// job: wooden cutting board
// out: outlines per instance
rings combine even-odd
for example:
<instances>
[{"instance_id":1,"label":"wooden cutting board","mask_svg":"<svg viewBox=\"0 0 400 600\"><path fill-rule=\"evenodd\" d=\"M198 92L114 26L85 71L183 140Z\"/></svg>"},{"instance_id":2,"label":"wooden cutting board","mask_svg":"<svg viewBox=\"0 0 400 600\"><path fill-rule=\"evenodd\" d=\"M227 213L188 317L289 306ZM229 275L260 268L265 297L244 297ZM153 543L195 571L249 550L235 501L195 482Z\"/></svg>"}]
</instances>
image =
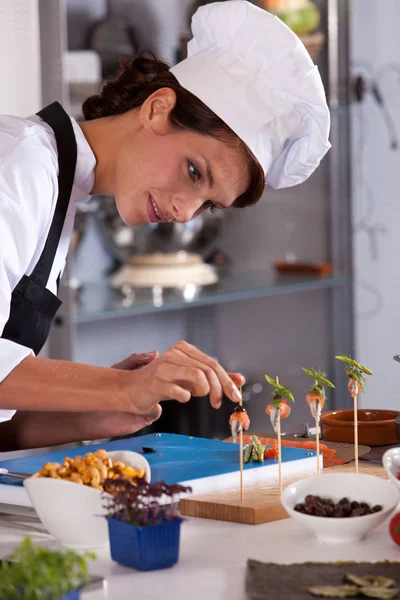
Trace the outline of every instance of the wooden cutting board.
<instances>
[{"instance_id":1,"label":"wooden cutting board","mask_svg":"<svg viewBox=\"0 0 400 600\"><path fill-rule=\"evenodd\" d=\"M187 497L182 499L180 503L180 511L182 515L203 518L255 525L290 517L281 504L280 500L279 481L270 481L258 487L244 488L244 499L241 503L239 487L211 494ZM366 463L359 466L359 472L369 474L388 479L386 472L383 467ZM348 464L324 469L324 473L329 472L354 472L354 464ZM284 480L284 487L300 478L296 477ZM304 475L308 477L313 475Z\"/></svg>"}]
</instances>

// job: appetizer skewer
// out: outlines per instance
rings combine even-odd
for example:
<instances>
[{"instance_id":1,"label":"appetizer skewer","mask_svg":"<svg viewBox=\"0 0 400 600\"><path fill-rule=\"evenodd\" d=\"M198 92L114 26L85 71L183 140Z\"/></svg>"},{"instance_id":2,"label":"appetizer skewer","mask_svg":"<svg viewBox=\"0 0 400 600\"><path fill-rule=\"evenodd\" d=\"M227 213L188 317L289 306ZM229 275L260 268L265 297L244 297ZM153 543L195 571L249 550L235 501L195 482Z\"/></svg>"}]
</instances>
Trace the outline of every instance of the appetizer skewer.
<instances>
[{"instance_id":1,"label":"appetizer skewer","mask_svg":"<svg viewBox=\"0 0 400 600\"><path fill-rule=\"evenodd\" d=\"M236 406L234 411L230 417L229 422L231 429L232 436L235 444L237 441L237 437L239 434L239 447L240 469L240 499L243 503L243 429L248 430L250 425L250 420L246 410L242 405L243 400L241 398L239 405Z\"/></svg>"},{"instance_id":2,"label":"appetizer skewer","mask_svg":"<svg viewBox=\"0 0 400 600\"><path fill-rule=\"evenodd\" d=\"M365 379L363 374L369 375L373 375L373 372L363 365L357 362L350 357L344 355L340 355L335 358L347 365L346 372L349 378L348 384L348 388L350 395L353 399L354 421L354 435L355 457L355 462L356 472L358 473L359 469L358 460L358 396L361 392L365 384Z\"/></svg>"},{"instance_id":3,"label":"appetizer skewer","mask_svg":"<svg viewBox=\"0 0 400 600\"><path fill-rule=\"evenodd\" d=\"M269 384L273 386L275 390L272 394L272 402L267 406L266 411L267 415L269 415L274 430L277 434L278 446L278 456L279 484L280 490L282 493L282 467L281 444L281 419L289 416L291 409L287 401L289 400L294 402L293 394L285 387L279 384L279 378L273 379L266 374L265 377Z\"/></svg>"},{"instance_id":4,"label":"appetizer skewer","mask_svg":"<svg viewBox=\"0 0 400 600\"><path fill-rule=\"evenodd\" d=\"M311 369L303 368L303 371L312 378L314 382L309 389L309 392L306 397L306 400L309 406L312 416L315 420L316 430L316 444L317 466L317 474L320 474L320 431L319 424L321 413L326 401L326 397L324 385L333 388L335 387L333 383L328 380L324 372Z\"/></svg>"},{"instance_id":5,"label":"appetizer skewer","mask_svg":"<svg viewBox=\"0 0 400 600\"><path fill-rule=\"evenodd\" d=\"M234 443L237 443L237 438L241 430L248 430L250 425L250 420L247 411L243 406L241 401L235 408L229 419L229 424L231 428L231 432Z\"/></svg>"},{"instance_id":6,"label":"appetizer skewer","mask_svg":"<svg viewBox=\"0 0 400 600\"><path fill-rule=\"evenodd\" d=\"M279 406L274 403L279 397L276 393L274 396L274 401L266 407L266 414L269 416L275 432L276 432L279 425L280 420L288 417L291 411L290 407L285 399L282 399Z\"/></svg>"}]
</instances>

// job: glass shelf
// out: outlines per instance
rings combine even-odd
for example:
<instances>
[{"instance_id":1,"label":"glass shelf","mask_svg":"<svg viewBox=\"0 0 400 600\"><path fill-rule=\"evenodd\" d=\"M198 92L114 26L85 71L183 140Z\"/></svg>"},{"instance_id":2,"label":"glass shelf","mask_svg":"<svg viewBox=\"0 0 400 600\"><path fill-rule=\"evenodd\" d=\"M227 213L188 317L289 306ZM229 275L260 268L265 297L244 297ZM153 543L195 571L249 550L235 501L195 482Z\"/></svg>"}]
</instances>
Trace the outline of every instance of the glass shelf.
<instances>
[{"instance_id":1,"label":"glass shelf","mask_svg":"<svg viewBox=\"0 0 400 600\"><path fill-rule=\"evenodd\" d=\"M274 271L247 271L245 272L233 272L222 276L216 284L200 288L190 285L181 290L140 289L135 289L133 297L126 297L121 292L111 289L106 280L99 282L89 282L84 285L77 303L75 314L76 323L87 323L123 317L218 304L235 301L251 300L275 295L329 289L345 286L349 281L348 276L342 275L327 277L278 274Z\"/></svg>"}]
</instances>

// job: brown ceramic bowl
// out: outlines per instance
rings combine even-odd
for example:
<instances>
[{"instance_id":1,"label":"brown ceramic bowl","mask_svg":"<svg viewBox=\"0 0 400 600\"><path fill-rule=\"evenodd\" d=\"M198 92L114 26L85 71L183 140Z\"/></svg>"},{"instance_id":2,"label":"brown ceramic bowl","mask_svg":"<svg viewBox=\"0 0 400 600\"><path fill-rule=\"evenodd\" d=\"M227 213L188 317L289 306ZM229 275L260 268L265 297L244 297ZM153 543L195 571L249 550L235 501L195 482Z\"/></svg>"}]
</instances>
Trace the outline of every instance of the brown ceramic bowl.
<instances>
[{"instance_id":1,"label":"brown ceramic bowl","mask_svg":"<svg viewBox=\"0 0 400 600\"><path fill-rule=\"evenodd\" d=\"M400 442L397 433L395 419L400 416L400 411L373 409L358 409L358 430L359 444L370 446L380 446L394 444ZM354 443L354 414L352 409L341 410L326 412L321 415L321 431L323 440L347 443Z\"/></svg>"}]
</instances>

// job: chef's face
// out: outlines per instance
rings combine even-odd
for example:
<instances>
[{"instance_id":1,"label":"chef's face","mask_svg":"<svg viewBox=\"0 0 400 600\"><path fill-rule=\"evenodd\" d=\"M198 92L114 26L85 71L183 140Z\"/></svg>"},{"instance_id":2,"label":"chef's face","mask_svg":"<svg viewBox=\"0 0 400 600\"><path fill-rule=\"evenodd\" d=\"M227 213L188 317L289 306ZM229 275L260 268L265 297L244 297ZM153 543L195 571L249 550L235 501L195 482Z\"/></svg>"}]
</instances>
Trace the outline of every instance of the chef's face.
<instances>
[{"instance_id":1,"label":"chef's face","mask_svg":"<svg viewBox=\"0 0 400 600\"><path fill-rule=\"evenodd\" d=\"M125 114L126 123L122 139L116 150L115 167L114 194L121 218L130 226L162 221L188 222L205 209L220 210L228 208L249 186L249 176L246 158L242 150L231 143L185 130L177 130L169 123L169 114L175 104L176 96L172 90L164 88L154 93L140 108Z\"/></svg>"}]
</instances>

